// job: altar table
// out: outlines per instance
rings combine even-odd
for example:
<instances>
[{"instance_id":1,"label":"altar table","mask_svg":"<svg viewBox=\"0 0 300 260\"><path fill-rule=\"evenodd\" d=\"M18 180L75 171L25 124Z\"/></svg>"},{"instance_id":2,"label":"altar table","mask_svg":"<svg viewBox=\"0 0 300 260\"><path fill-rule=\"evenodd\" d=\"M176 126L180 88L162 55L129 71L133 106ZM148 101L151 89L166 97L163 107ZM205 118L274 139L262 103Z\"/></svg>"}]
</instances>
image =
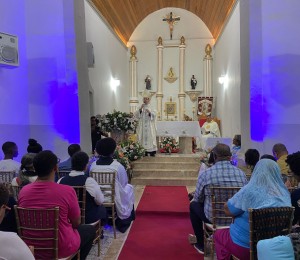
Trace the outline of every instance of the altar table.
<instances>
[{"instance_id":1,"label":"altar table","mask_svg":"<svg viewBox=\"0 0 300 260\"><path fill-rule=\"evenodd\" d=\"M198 121L158 121L157 124L157 136L168 137L179 137L179 143L180 149L179 153L185 154L189 154L193 153L192 148L192 137L195 137L197 139L201 139L201 130Z\"/></svg>"}]
</instances>

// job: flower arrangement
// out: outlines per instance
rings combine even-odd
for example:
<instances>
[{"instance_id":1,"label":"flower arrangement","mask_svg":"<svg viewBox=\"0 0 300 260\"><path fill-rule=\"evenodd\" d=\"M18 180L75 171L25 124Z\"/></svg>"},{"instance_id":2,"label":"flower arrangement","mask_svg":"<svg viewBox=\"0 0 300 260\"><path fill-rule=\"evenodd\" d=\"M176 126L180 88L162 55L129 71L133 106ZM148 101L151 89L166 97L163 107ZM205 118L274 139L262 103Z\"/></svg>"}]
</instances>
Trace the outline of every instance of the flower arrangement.
<instances>
[{"instance_id":1,"label":"flower arrangement","mask_svg":"<svg viewBox=\"0 0 300 260\"><path fill-rule=\"evenodd\" d=\"M112 111L114 112L101 115L97 115L97 117L99 121L99 126L102 131L106 132L110 132L113 130L121 130L126 132L129 131L135 131L137 125L137 121L134 117L132 113L127 113L114 110Z\"/></svg>"},{"instance_id":2,"label":"flower arrangement","mask_svg":"<svg viewBox=\"0 0 300 260\"><path fill-rule=\"evenodd\" d=\"M139 159L143 157L145 153L145 150L142 145L141 145L137 142L127 140L123 142L120 145L123 151L125 157L126 156L129 160L130 161L134 161Z\"/></svg>"},{"instance_id":3,"label":"flower arrangement","mask_svg":"<svg viewBox=\"0 0 300 260\"><path fill-rule=\"evenodd\" d=\"M126 157L121 146L119 144L116 148L115 152L114 153L113 158L115 159L124 166L125 170L128 171L131 169L130 161L129 161L128 157Z\"/></svg>"},{"instance_id":4,"label":"flower arrangement","mask_svg":"<svg viewBox=\"0 0 300 260\"><path fill-rule=\"evenodd\" d=\"M164 137L161 142L160 145L160 152L163 153L175 153L179 152L179 145L174 138L170 137Z\"/></svg>"}]
</instances>

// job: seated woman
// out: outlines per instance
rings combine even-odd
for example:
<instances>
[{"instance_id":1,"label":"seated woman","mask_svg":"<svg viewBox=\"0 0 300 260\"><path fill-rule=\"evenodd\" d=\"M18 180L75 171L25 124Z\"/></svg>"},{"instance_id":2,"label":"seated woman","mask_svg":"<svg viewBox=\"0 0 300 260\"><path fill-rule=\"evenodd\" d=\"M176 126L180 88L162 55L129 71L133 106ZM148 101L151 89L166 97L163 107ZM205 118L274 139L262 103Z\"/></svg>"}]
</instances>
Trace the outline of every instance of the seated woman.
<instances>
[{"instance_id":1,"label":"seated woman","mask_svg":"<svg viewBox=\"0 0 300 260\"><path fill-rule=\"evenodd\" d=\"M28 153L24 155L21 160L21 165L19 173L19 176L13 179L12 182L12 186L24 186L37 180L37 175L34 169L33 164L33 160L36 155L35 153Z\"/></svg>"},{"instance_id":2,"label":"seated woman","mask_svg":"<svg viewBox=\"0 0 300 260\"><path fill-rule=\"evenodd\" d=\"M288 154L286 161L291 171L299 183L300 179L300 151L297 152L289 155ZM292 206L295 207L294 217L293 221L293 225L300 225L300 188L294 190L291 195Z\"/></svg>"},{"instance_id":3,"label":"seated woman","mask_svg":"<svg viewBox=\"0 0 300 260\"><path fill-rule=\"evenodd\" d=\"M234 222L231 224L229 229L218 230L214 236L214 240L216 248L217 259L222 260L231 259L232 254L240 259L246 260L250 258L249 241L249 221L248 208L259 208L278 207L291 206L290 195L281 178L280 168L274 160L267 159L263 159L259 161L254 169L252 176L248 184L245 186L229 200L224 206L225 213L234 218Z\"/></svg>"},{"instance_id":4,"label":"seated woman","mask_svg":"<svg viewBox=\"0 0 300 260\"><path fill-rule=\"evenodd\" d=\"M127 173L123 165L118 162L118 161L113 159L113 155L116 148L116 143L114 139L108 137L103 139L99 140L96 145L96 151L100 158L97 161L93 162L90 168L90 172L95 171L112 171L112 170L117 172L116 181L116 194L115 199L117 216L116 225L119 231L123 233L127 230L131 223L131 221L135 219L134 204L134 193L133 186L128 183L128 178Z\"/></svg>"},{"instance_id":5,"label":"seated woman","mask_svg":"<svg viewBox=\"0 0 300 260\"><path fill-rule=\"evenodd\" d=\"M72 186L86 186L86 200L85 223L90 224L95 222L101 219L101 226L105 223L107 219L106 208L102 204L104 201L104 196L101 191L97 182L92 178L85 175L84 171L86 170L89 160L89 156L84 152L79 151L75 153L71 158L72 171L66 176L58 180L58 183L67 185Z\"/></svg>"}]
</instances>

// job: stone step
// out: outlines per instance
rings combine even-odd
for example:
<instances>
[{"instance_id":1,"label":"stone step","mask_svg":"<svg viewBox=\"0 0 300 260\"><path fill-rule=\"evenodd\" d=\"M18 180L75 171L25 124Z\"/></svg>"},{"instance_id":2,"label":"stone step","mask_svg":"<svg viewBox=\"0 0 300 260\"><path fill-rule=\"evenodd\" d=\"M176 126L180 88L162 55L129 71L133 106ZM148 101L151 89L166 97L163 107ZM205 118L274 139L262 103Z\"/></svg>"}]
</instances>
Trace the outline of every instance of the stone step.
<instances>
[{"instance_id":1,"label":"stone step","mask_svg":"<svg viewBox=\"0 0 300 260\"><path fill-rule=\"evenodd\" d=\"M150 177L157 178L167 178L190 177L197 178L198 174L198 168L197 170L181 169L157 169L153 170L149 169L138 169L134 168L133 171L133 178L139 177L143 177L150 178Z\"/></svg>"},{"instance_id":2,"label":"stone step","mask_svg":"<svg viewBox=\"0 0 300 260\"><path fill-rule=\"evenodd\" d=\"M136 177L138 178L133 178L131 182L132 185L144 185L163 186L191 186L195 187L196 186L197 178L189 177L176 178L162 177L158 178L146 177Z\"/></svg>"},{"instance_id":3,"label":"stone step","mask_svg":"<svg viewBox=\"0 0 300 260\"><path fill-rule=\"evenodd\" d=\"M197 162L172 162L152 162L138 161L133 164L133 168L134 170L145 169L151 169L156 170L163 169L167 169L182 170L180 169L189 170L193 170L198 171L200 166L201 165Z\"/></svg>"}]
</instances>

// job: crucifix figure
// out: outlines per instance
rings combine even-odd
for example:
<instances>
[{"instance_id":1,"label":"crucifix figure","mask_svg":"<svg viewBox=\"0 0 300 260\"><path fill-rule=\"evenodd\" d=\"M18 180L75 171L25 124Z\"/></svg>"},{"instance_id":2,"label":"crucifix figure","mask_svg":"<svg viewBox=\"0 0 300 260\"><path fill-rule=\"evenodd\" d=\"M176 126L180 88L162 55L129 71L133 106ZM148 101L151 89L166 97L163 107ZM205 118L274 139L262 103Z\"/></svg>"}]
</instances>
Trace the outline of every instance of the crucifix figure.
<instances>
[{"instance_id":1,"label":"crucifix figure","mask_svg":"<svg viewBox=\"0 0 300 260\"><path fill-rule=\"evenodd\" d=\"M179 21L180 19L180 17L179 16L173 17L173 15L171 11L169 15L168 13L164 19L163 17L163 21L165 21L169 24L170 34L170 39L172 40L173 29L174 27L175 22Z\"/></svg>"}]
</instances>

